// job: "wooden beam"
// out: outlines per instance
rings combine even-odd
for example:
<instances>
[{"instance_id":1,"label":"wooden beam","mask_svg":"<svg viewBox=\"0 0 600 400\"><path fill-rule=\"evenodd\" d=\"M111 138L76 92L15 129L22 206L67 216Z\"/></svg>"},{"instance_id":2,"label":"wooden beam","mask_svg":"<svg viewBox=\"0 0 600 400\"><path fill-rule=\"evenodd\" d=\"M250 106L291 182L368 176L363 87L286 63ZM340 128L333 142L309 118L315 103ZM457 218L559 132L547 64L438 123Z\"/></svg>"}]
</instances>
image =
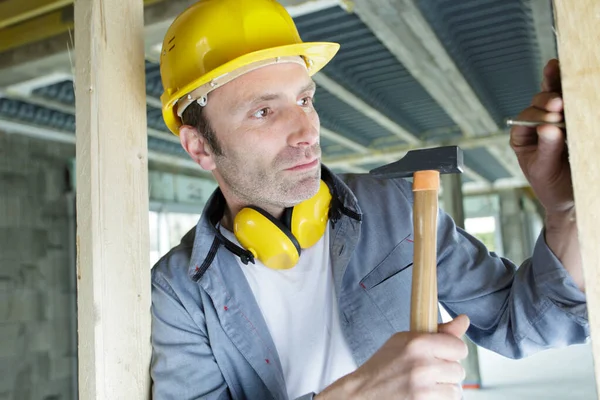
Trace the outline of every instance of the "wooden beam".
<instances>
[{"instance_id":1,"label":"wooden beam","mask_svg":"<svg viewBox=\"0 0 600 400\"><path fill-rule=\"evenodd\" d=\"M562 88L565 107L565 115L569 138L568 143L577 215L577 221L586 288L587 307L589 316L592 348L595 364L596 387L600 389L600 271L598 267L600 260L600 249L597 242L600 237L600 187L597 183L600 179L600 143L597 139L600 116L597 109L600 102L600 47L597 40L600 35L600 3L596 0L554 0L558 53L561 65Z\"/></svg>"},{"instance_id":2,"label":"wooden beam","mask_svg":"<svg viewBox=\"0 0 600 400\"><path fill-rule=\"evenodd\" d=\"M73 12L72 8L66 8L28 20L21 23L0 29L0 53L31 43L36 42L49 37L53 37L58 35L73 28ZM63 42L65 49L69 42Z\"/></svg>"},{"instance_id":3,"label":"wooden beam","mask_svg":"<svg viewBox=\"0 0 600 400\"><path fill-rule=\"evenodd\" d=\"M11 25L30 19L52 12L72 3L72 0L8 0L0 2L0 28L4 28Z\"/></svg>"},{"instance_id":4,"label":"wooden beam","mask_svg":"<svg viewBox=\"0 0 600 400\"><path fill-rule=\"evenodd\" d=\"M15 15L6 20L0 19L0 52L16 49L25 45L38 42L44 39L52 38L56 37L65 32L72 30L73 26L73 1L56 0L48 2L46 7L43 6L44 2L35 3L28 7L42 7L30 9L28 13L26 9L22 15ZM143 0L144 4L148 6L163 0ZM46 10L51 12L46 13L40 12ZM3 16L1 8L0 10L0 16ZM0 7L4 3L0 0ZM66 46L67 42L62 42ZM8 21L12 24L7 25ZM10 0L8 3L13 4Z\"/></svg>"},{"instance_id":5,"label":"wooden beam","mask_svg":"<svg viewBox=\"0 0 600 400\"><path fill-rule=\"evenodd\" d=\"M134 0L76 0L75 5L75 36L77 44L75 52L76 125L78 260L79 397L83 399L150 399L150 276L148 215L149 211L143 25L143 2Z\"/></svg>"}]
</instances>

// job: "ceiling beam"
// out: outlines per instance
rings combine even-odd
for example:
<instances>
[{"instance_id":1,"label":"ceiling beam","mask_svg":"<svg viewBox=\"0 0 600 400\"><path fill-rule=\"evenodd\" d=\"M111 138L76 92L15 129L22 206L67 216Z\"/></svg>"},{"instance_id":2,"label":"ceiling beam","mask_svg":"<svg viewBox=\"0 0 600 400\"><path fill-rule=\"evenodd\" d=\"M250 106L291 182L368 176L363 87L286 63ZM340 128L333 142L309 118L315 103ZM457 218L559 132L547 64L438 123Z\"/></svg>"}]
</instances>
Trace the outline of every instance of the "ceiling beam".
<instances>
[{"instance_id":1,"label":"ceiling beam","mask_svg":"<svg viewBox=\"0 0 600 400\"><path fill-rule=\"evenodd\" d=\"M16 24L20 22L40 16L62 8L73 3L73 0L8 0L0 2L0 29Z\"/></svg>"},{"instance_id":2,"label":"ceiling beam","mask_svg":"<svg viewBox=\"0 0 600 400\"><path fill-rule=\"evenodd\" d=\"M360 154L367 154L371 151L369 148L358 143L340 134L322 126L321 126L320 130L321 136L329 140L341 145L354 151Z\"/></svg>"},{"instance_id":3,"label":"ceiling beam","mask_svg":"<svg viewBox=\"0 0 600 400\"><path fill-rule=\"evenodd\" d=\"M0 58L0 87L4 87L43 75L47 75L54 72L73 72L74 62L71 52L74 47L74 37L68 30L62 33L52 31L45 34L47 38L3 52ZM144 8L144 46L147 54L158 43L162 42L165 33L174 18L186 8L195 3L196 0L166 0L161 2L150 4Z\"/></svg>"},{"instance_id":4,"label":"ceiling beam","mask_svg":"<svg viewBox=\"0 0 600 400\"><path fill-rule=\"evenodd\" d=\"M285 6L288 12L293 18L311 13L318 12L331 7L339 6L345 9L349 9L350 3L348 0L309 0L311 1L303 0L278 0L279 3Z\"/></svg>"},{"instance_id":5,"label":"ceiling beam","mask_svg":"<svg viewBox=\"0 0 600 400\"><path fill-rule=\"evenodd\" d=\"M500 129L457 67L416 5L416 0L355 0L354 11L388 49L405 67L460 128L466 137L483 135ZM513 152L507 152L500 146L492 146L488 150L507 171L514 176L523 176Z\"/></svg>"},{"instance_id":6,"label":"ceiling beam","mask_svg":"<svg viewBox=\"0 0 600 400\"><path fill-rule=\"evenodd\" d=\"M68 31L72 31L74 25L73 12L73 7L69 6L64 9L41 15L37 17L23 21L17 24L8 26L0 29L0 53L6 52L7 50L14 49L27 44L37 42L46 38L55 36ZM0 5L4 3L0 2Z\"/></svg>"},{"instance_id":7,"label":"ceiling beam","mask_svg":"<svg viewBox=\"0 0 600 400\"><path fill-rule=\"evenodd\" d=\"M53 72L53 73L38 76L29 80L23 81L6 87L6 92L18 94L22 96L28 96L32 94L34 90L43 87L52 85L67 80L72 80L73 78L70 73L62 72Z\"/></svg>"},{"instance_id":8,"label":"ceiling beam","mask_svg":"<svg viewBox=\"0 0 600 400\"><path fill-rule=\"evenodd\" d=\"M492 183L482 184L478 182L467 182L463 184L463 193L471 195L477 195L495 193L499 191L511 189L522 188L526 188L530 187L529 183L525 178L517 177L510 178L505 178L499 179Z\"/></svg>"},{"instance_id":9,"label":"ceiling beam","mask_svg":"<svg viewBox=\"0 0 600 400\"><path fill-rule=\"evenodd\" d=\"M401 139L411 144L416 144L420 142L418 138L413 134L409 132L376 109L371 106L338 83L321 72L313 75L313 80L319 85L339 99L374 121Z\"/></svg>"}]
</instances>

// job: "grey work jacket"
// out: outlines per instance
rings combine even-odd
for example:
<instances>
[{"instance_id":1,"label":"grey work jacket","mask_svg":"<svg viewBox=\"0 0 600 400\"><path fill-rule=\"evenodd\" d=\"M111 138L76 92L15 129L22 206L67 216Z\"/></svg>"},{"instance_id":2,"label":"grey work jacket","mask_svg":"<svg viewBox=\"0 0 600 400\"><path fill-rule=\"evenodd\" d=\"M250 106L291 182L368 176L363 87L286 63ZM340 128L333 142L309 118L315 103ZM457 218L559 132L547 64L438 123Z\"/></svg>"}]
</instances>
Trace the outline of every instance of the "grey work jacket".
<instances>
[{"instance_id":1,"label":"grey work jacket","mask_svg":"<svg viewBox=\"0 0 600 400\"><path fill-rule=\"evenodd\" d=\"M218 188L209 201L197 226L182 239L181 243L162 258L152 270L152 359L151 370L154 399L287 399L287 392L278 354L260 310L235 255L223 245L210 218L217 219L223 199ZM546 348L584 342L588 336L588 323L585 297L545 243L543 233L539 237L532 257L519 266L488 251L477 239L457 227L449 217L440 209L438 236L438 282L439 300L450 315L467 314L472 322L467 335L477 344L511 358L520 358ZM411 184L404 180L380 180L367 175L332 176L334 184L334 206L337 210L329 224L331 258L342 329L357 364L361 365L396 332L409 330L410 298L413 253L412 204Z\"/></svg>"}]
</instances>

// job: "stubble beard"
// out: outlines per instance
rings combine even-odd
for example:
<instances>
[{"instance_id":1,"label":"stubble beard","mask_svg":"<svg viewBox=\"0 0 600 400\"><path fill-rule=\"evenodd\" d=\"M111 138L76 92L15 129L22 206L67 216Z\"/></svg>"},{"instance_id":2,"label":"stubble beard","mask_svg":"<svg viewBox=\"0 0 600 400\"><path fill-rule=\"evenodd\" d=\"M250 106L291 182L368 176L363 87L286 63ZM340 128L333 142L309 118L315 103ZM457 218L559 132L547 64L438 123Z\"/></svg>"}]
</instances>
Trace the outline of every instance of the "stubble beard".
<instances>
[{"instance_id":1,"label":"stubble beard","mask_svg":"<svg viewBox=\"0 0 600 400\"><path fill-rule=\"evenodd\" d=\"M295 173L285 170L307 159L321 158L321 147L317 144L307 149L289 148L279 154L273 161L270 166L249 169L243 158L236 155L230 156L225 154L215 158L215 162L222 178L232 193L247 205L270 205L274 207L292 207L299 203L312 197L317 193L321 176L321 170L320 166L303 173Z\"/></svg>"}]
</instances>

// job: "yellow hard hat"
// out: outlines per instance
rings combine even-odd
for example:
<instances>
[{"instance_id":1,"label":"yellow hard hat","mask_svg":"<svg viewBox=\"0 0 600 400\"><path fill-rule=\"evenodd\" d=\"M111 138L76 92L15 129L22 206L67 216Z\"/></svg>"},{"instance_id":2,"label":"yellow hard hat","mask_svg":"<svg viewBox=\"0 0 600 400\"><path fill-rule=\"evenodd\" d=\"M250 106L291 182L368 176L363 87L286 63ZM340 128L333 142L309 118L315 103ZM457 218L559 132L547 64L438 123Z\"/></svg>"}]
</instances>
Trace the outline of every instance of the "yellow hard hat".
<instances>
[{"instance_id":1,"label":"yellow hard hat","mask_svg":"<svg viewBox=\"0 0 600 400\"><path fill-rule=\"evenodd\" d=\"M210 92L244 73L263 66L283 61L291 61L290 56L306 64L310 76L319 71L332 59L339 49L339 43L318 42L304 43L301 39L293 20L284 7L274 0L201 0L190 7L177 17L168 30L164 38L160 59L160 71L164 91L161 97L163 118L168 128L177 136L182 123L180 118L184 108L194 101L206 101L206 95Z\"/></svg>"}]
</instances>

